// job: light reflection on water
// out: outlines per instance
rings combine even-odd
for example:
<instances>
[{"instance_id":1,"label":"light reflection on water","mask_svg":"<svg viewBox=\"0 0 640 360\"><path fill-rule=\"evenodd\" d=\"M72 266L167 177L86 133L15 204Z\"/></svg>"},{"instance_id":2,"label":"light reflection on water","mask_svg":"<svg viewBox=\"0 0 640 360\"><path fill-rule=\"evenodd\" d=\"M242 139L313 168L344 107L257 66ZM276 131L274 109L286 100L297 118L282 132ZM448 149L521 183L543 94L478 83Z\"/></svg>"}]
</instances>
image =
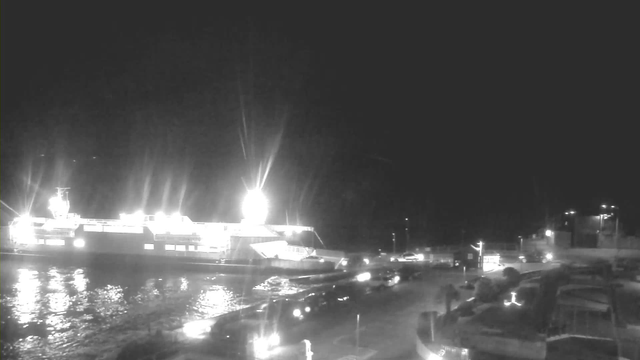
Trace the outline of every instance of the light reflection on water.
<instances>
[{"instance_id":1,"label":"light reflection on water","mask_svg":"<svg viewBox=\"0 0 640 360\"><path fill-rule=\"evenodd\" d=\"M174 328L182 322L214 316L246 306L274 295L299 291L295 286L261 276L226 275L206 273L132 271L128 269L58 267L42 265L28 265L3 261L0 283L2 296L1 325L2 351L0 358L40 359L44 357L74 359L87 358L80 354L94 353L98 355L117 349L133 338L148 330Z\"/></svg>"},{"instance_id":2,"label":"light reflection on water","mask_svg":"<svg viewBox=\"0 0 640 360\"><path fill-rule=\"evenodd\" d=\"M37 271L25 269L18 269L18 281L14 284L15 295L14 299L15 313L18 318L18 322L22 324L28 323L36 319L40 293L38 289L41 285Z\"/></svg>"}]
</instances>

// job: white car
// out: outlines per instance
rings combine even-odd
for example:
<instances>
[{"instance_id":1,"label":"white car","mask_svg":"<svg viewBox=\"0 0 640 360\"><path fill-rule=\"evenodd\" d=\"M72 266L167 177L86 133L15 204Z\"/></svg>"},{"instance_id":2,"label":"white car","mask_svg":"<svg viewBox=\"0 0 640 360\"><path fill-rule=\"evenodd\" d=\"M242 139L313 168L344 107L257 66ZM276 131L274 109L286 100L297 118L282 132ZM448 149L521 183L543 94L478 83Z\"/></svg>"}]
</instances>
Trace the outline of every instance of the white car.
<instances>
[{"instance_id":1,"label":"white car","mask_svg":"<svg viewBox=\"0 0 640 360\"><path fill-rule=\"evenodd\" d=\"M396 257L396 256L391 257L391 261L394 262L411 262L420 261L424 260L424 255L420 254L416 254L411 252L406 252L401 255Z\"/></svg>"}]
</instances>

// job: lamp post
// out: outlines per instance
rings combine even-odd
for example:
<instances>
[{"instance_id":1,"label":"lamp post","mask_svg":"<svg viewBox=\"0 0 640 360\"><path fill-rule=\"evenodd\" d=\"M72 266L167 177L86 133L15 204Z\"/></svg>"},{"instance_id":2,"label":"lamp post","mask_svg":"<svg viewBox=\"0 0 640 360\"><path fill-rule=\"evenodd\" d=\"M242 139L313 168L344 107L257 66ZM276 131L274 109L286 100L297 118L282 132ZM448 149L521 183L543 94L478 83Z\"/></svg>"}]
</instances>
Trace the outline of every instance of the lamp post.
<instances>
[{"instance_id":1,"label":"lamp post","mask_svg":"<svg viewBox=\"0 0 640 360\"><path fill-rule=\"evenodd\" d=\"M392 234L393 250L393 252L391 253L395 254L396 252L396 235L394 231Z\"/></svg>"},{"instance_id":2,"label":"lamp post","mask_svg":"<svg viewBox=\"0 0 640 360\"><path fill-rule=\"evenodd\" d=\"M523 238L522 236L518 236L520 243L520 251L522 254L523 250Z\"/></svg>"},{"instance_id":3,"label":"lamp post","mask_svg":"<svg viewBox=\"0 0 640 360\"><path fill-rule=\"evenodd\" d=\"M574 241L574 235L576 226L575 225L575 217L576 211L572 210L565 211L565 215L570 217L571 219L571 226L570 224L571 233L570 246L573 247L575 246ZM566 223L565 221L565 225L569 226L568 220Z\"/></svg>"},{"instance_id":4,"label":"lamp post","mask_svg":"<svg viewBox=\"0 0 640 360\"><path fill-rule=\"evenodd\" d=\"M612 205L610 209L615 210L615 215L616 219L615 226L615 232L614 239L615 247L617 250L618 246L618 233L619 225L620 209L619 207Z\"/></svg>"},{"instance_id":5,"label":"lamp post","mask_svg":"<svg viewBox=\"0 0 640 360\"><path fill-rule=\"evenodd\" d=\"M405 225L406 243L406 247L405 251L408 251L409 247L410 240L409 223L409 217L405 218Z\"/></svg>"},{"instance_id":6,"label":"lamp post","mask_svg":"<svg viewBox=\"0 0 640 360\"><path fill-rule=\"evenodd\" d=\"M478 259L479 261L479 266L480 270L483 270L483 242L484 241L480 240L477 247L472 245L470 245L471 247L477 251L478 251L479 255Z\"/></svg>"}]
</instances>

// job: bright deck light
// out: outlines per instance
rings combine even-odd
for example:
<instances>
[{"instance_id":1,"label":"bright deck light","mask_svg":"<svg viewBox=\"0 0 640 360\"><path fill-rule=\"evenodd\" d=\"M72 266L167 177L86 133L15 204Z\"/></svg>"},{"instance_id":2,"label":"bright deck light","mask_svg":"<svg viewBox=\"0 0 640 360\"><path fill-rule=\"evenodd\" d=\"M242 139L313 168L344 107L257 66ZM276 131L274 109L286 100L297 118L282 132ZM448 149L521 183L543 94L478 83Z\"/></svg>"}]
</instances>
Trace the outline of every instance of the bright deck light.
<instances>
[{"instance_id":1,"label":"bright deck light","mask_svg":"<svg viewBox=\"0 0 640 360\"><path fill-rule=\"evenodd\" d=\"M85 245L85 241L83 239L79 238L77 239L75 239L73 243L74 247L83 248Z\"/></svg>"},{"instance_id":2,"label":"bright deck light","mask_svg":"<svg viewBox=\"0 0 640 360\"><path fill-rule=\"evenodd\" d=\"M260 190L250 190L246 196L243 202L242 207L242 212L245 220L251 223L258 224L264 224L267 217L268 209L268 205L267 200Z\"/></svg>"}]
</instances>

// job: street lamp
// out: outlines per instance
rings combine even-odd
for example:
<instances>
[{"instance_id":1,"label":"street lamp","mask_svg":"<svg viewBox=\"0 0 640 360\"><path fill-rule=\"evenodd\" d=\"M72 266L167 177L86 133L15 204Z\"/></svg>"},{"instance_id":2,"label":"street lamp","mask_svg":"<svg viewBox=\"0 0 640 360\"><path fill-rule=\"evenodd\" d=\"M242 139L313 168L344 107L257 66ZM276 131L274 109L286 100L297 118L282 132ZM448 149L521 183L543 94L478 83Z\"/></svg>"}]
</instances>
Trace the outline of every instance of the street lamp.
<instances>
[{"instance_id":1,"label":"street lamp","mask_svg":"<svg viewBox=\"0 0 640 360\"><path fill-rule=\"evenodd\" d=\"M396 252L396 235L394 231L392 234L393 250L393 254L397 253Z\"/></svg>"},{"instance_id":2,"label":"street lamp","mask_svg":"<svg viewBox=\"0 0 640 360\"><path fill-rule=\"evenodd\" d=\"M520 241L520 251L522 254L523 250L523 238L522 236L518 236L518 237Z\"/></svg>"},{"instance_id":3,"label":"street lamp","mask_svg":"<svg viewBox=\"0 0 640 360\"><path fill-rule=\"evenodd\" d=\"M409 219L408 217L404 219L406 223L405 225L406 243L406 247L405 251L408 251L409 247L410 237L409 227L410 223L409 224Z\"/></svg>"},{"instance_id":4,"label":"street lamp","mask_svg":"<svg viewBox=\"0 0 640 360\"><path fill-rule=\"evenodd\" d=\"M571 231L571 247L575 246L574 242L575 242L574 236L576 227L575 225L575 221L576 219L574 215L576 215L576 211L572 210L565 211L565 215L569 216L571 220L572 224L570 229ZM565 226L569 227L569 221L565 221Z\"/></svg>"}]
</instances>

